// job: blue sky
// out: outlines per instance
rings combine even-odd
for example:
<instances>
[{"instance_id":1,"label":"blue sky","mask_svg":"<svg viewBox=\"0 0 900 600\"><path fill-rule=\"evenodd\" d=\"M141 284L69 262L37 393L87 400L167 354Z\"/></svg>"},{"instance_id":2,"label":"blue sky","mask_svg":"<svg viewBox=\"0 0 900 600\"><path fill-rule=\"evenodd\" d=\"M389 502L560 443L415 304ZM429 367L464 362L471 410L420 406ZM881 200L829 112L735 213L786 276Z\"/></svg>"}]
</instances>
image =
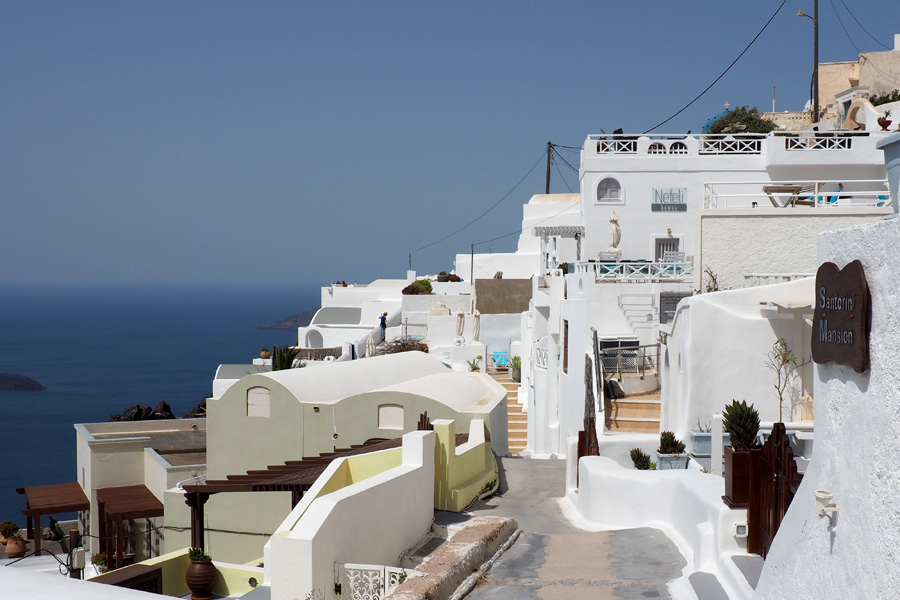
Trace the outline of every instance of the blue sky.
<instances>
[{"instance_id":1,"label":"blue sky","mask_svg":"<svg viewBox=\"0 0 900 600\"><path fill-rule=\"evenodd\" d=\"M404 276L408 253L458 229L498 201L540 160L547 142L579 147L588 134L614 130L643 131L673 114L716 78L762 28L781 2L645 2L282 2L0 2L0 194L0 282L177 283L324 283ZM808 97L812 60L812 26L796 10L812 13L812 0L789 0L758 42L708 94L657 132L696 131L727 102L770 110L774 86L779 110L800 110ZM544 188L542 163L492 212L462 233L413 255L413 267L421 273L452 269L454 254L519 228L522 204ZM857 54L835 15L835 8L860 51L883 50L852 20L842 0L820 2L820 61L854 60ZM845 4L876 39L892 48L897 3L883 1ZM553 170L551 192L577 191L577 176L563 164ZM514 236L476 247L476 252L513 250ZM577 167L578 154L562 153Z\"/></svg>"}]
</instances>

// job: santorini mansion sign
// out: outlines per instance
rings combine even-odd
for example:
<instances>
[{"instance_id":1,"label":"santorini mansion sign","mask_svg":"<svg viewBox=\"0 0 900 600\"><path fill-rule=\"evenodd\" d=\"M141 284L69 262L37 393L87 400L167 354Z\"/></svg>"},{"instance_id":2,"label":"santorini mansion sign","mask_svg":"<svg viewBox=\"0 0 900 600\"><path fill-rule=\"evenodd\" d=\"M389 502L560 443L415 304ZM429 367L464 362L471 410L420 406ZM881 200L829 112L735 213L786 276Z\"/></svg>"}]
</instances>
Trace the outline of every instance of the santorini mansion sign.
<instances>
[{"instance_id":1,"label":"santorini mansion sign","mask_svg":"<svg viewBox=\"0 0 900 600\"><path fill-rule=\"evenodd\" d=\"M857 372L864 372L868 367L869 360L870 302L869 291L862 264L859 260L855 260L841 269L831 262L823 263L817 271L815 287L815 306L811 346L813 359L817 363L834 362L850 366Z\"/></svg>"},{"instance_id":2,"label":"santorini mansion sign","mask_svg":"<svg viewBox=\"0 0 900 600\"><path fill-rule=\"evenodd\" d=\"M687 188L652 188L653 196L651 207L651 212L687 212Z\"/></svg>"}]
</instances>

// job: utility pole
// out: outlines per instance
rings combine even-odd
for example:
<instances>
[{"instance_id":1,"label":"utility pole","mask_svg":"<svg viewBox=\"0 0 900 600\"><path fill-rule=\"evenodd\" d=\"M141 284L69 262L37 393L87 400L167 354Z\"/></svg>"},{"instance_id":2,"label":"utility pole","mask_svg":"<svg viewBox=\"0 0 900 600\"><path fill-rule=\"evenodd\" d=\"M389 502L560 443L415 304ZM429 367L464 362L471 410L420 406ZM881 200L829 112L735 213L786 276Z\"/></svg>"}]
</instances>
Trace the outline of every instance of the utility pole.
<instances>
[{"instance_id":1,"label":"utility pole","mask_svg":"<svg viewBox=\"0 0 900 600\"><path fill-rule=\"evenodd\" d=\"M545 193L549 195L550 191L551 162L552 152L553 146L552 142L548 141L547 146L546 176Z\"/></svg>"},{"instance_id":2,"label":"utility pole","mask_svg":"<svg viewBox=\"0 0 900 600\"><path fill-rule=\"evenodd\" d=\"M818 23L818 0L814 0L814 14L813 18L814 32L814 102L813 106L814 114L814 122L818 122L820 117L819 108L819 72L818 49L819 42Z\"/></svg>"}]
</instances>

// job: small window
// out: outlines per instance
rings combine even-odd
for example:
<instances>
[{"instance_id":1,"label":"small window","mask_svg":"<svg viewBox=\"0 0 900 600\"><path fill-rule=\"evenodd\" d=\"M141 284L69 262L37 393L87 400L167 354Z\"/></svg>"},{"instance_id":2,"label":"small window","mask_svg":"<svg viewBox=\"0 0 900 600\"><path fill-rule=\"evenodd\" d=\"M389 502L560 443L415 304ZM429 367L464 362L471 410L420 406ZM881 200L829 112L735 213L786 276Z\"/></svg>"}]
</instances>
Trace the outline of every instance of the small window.
<instances>
[{"instance_id":1,"label":"small window","mask_svg":"<svg viewBox=\"0 0 900 600\"><path fill-rule=\"evenodd\" d=\"M617 203L621 201L621 187L618 181L613 178L604 178L598 183L597 194L597 202L602 202Z\"/></svg>"},{"instance_id":2,"label":"small window","mask_svg":"<svg viewBox=\"0 0 900 600\"><path fill-rule=\"evenodd\" d=\"M266 388L257 386L247 389L247 417L259 417L270 418L270 390Z\"/></svg>"},{"instance_id":3,"label":"small window","mask_svg":"<svg viewBox=\"0 0 900 600\"><path fill-rule=\"evenodd\" d=\"M383 404L378 407L378 429L404 430L404 410L401 405L393 404Z\"/></svg>"},{"instance_id":4,"label":"small window","mask_svg":"<svg viewBox=\"0 0 900 600\"><path fill-rule=\"evenodd\" d=\"M648 149L648 154L666 154L666 147L661 143L657 142L650 145Z\"/></svg>"},{"instance_id":5,"label":"small window","mask_svg":"<svg viewBox=\"0 0 900 600\"><path fill-rule=\"evenodd\" d=\"M563 320L563 372L567 374L568 360L568 353L569 331L569 327L568 320Z\"/></svg>"}]
</instances>

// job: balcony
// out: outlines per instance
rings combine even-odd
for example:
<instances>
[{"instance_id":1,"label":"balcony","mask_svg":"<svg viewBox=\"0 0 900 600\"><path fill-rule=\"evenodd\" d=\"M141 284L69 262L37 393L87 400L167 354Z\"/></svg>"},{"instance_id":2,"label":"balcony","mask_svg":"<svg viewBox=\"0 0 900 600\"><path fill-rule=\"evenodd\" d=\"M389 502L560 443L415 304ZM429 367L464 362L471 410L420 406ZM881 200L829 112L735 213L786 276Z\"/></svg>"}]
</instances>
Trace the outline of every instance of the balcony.
<instances>
[{"instance_id":1,"label":"balcony","mask_svg":"<svg viewBox=\"0 0 900 600\"><path fill-rule=\"evenodd\" d=\"M694 268L692 262L659 262L637 261L595 262L575 262L575 273L593 275L596 283L648 283L671 282L693 282Z\"/></svg>"},{"instance_id":2,"label":"balcony","mask_svg":"<svg viewBox=\"0 0 900 600\"><path fill-rule=\"evenodd\" d=\"M890 201L886 179L844 179L840 180L742 181L716 182L704 183L704 209L718 209L772 207L780 208L806 207L829 210L838 207L863 207L876 208L890 206Z\"/></svg>"}]
</instances>

